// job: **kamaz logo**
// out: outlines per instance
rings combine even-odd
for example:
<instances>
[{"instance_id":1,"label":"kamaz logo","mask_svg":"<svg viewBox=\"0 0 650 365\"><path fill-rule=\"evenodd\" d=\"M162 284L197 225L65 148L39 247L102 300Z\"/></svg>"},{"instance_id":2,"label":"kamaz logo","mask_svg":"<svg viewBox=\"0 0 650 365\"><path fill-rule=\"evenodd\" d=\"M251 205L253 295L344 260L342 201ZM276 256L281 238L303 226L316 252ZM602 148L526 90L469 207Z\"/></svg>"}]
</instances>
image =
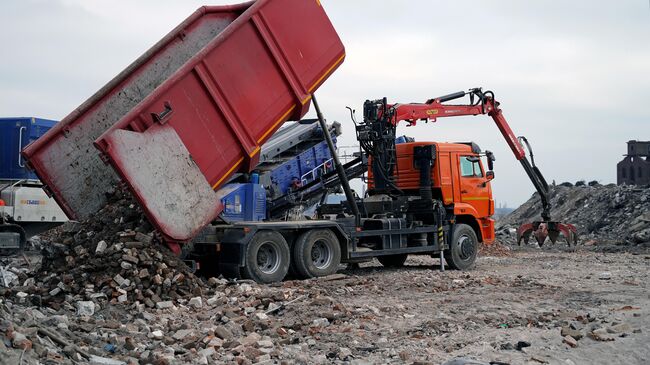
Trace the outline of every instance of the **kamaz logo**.
<instances>
[{"instance_id":1,"label":"kamaz logo","mask_svg":"<svg viewBox=\"0 0 650 365\"><path fill-rule=\"evenodd\" d=\"M23 205L45 205L46 203L46 201L42 200L22 200L19 202Z\"/></svg>"}]
</instances>

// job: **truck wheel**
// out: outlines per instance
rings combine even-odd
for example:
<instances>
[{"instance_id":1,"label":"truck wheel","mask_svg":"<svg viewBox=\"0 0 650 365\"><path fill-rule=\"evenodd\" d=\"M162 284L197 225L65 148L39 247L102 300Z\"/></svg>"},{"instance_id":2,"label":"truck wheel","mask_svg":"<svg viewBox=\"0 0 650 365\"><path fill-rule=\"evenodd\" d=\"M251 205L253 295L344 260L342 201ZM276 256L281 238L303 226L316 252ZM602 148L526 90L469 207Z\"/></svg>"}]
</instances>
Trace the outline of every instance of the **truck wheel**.
<instances>
[{"instance_id":1,"label":"truck wheel","mask_svg":"<svg viewBox=\"0 0 650 365\"><path fill-rule=\"evenodd\" d=\"M288 244L282 235L278 232L264 231L259 231L253 238L247 246L245 258L245 265L242 269L242 274L245 278L254 280L259 283L269 283L281 281L287 274L290 262L290 256Z\"/></svg>"},{"instance_id":2,"label":"truck wheel","mask_svg":"<svg viewBox=\"0 0 650 365\"><path fill-rule=\"evenodd\" d=\"M330 229L320 229L316 230L310 230L305 232L299 236L294 245L292 254L293 264L296 272L300 277L305 278L318 277L330 275L336 272L340 263L341 253L339 242L335 234Z\"/></svg>"},{"instance_id":3,"label":"truck wheel","mask_svg":"<svg viewBox=\"0 0 650 365\"><path fill-rule=\"evenodd\" d=\"M0 244L0 255L7 256L16 254L24 251L27 243L25 230L20 225L8 223L4 224L0 224L0 234Z\"/></svg>"},{"instance_id":4,"label":"truck wheel","mask_svg":"<svg viewBox=\"0 0 650 365\"><path fill-rule=\"evenodd\" d=\"M450 248L444 251L444 258L451 269L462 270L466 270L470 268L474 265L477 256L478 246L478 240L475 232L469 225L463 224L456 224L454 227L450 243Z\"/></svg>"},{"instance_id":5,"label":"truck wheel","mask_svg":"<svg viewBox=\"0 0 650 365\"><path fill-rule=\"evenodd\" d=\"M403 266L406 260L408 255L406 254L399 254L395 255L391 255L379 256L377 258L380 263L385 267L389 267L394 268Z\"/></svg>"}]
</instances>

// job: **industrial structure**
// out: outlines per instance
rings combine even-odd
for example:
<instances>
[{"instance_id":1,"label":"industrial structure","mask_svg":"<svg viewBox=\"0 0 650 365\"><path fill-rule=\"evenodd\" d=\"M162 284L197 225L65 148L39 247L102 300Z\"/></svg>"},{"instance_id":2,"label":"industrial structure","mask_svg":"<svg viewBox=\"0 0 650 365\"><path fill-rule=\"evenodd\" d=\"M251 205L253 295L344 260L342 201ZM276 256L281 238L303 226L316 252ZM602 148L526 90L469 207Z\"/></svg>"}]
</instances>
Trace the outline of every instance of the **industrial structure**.
<instances>
[{"instance_id":1,"label":"industrial structure","mask_svg":"<svg viewBox=\"0 0 650 365\"><path fill-rule=\"evenodd\" d=\"M650 141L643 141L631 140L627 142L627 153L624 158L617 165L617 184L638 185L650 185Z\"/></svg>"}]
</instances>

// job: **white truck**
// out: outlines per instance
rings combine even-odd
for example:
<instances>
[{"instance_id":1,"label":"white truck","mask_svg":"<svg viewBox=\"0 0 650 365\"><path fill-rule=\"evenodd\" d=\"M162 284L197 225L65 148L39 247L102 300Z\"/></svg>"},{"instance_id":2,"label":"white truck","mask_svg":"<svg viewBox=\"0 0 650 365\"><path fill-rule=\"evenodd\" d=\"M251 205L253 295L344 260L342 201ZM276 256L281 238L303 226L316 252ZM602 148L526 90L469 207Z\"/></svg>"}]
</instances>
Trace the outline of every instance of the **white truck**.
<instances>
[{"instance_id":1,"label":"white truck","mask_svg":"<svg viewBox=\"0 0 650 365\"><path fill-rule=\"evenodd\" d=\"M0 118L0 254L12 253L23 248L28 238L62 223L68 220L65 214L54 200L46 195L39 180L34 173L28 170L20 154L22 148L42 135L54 125L57 121L30 117L21 117L17 118Z\"/></svg>"}]
</instances>

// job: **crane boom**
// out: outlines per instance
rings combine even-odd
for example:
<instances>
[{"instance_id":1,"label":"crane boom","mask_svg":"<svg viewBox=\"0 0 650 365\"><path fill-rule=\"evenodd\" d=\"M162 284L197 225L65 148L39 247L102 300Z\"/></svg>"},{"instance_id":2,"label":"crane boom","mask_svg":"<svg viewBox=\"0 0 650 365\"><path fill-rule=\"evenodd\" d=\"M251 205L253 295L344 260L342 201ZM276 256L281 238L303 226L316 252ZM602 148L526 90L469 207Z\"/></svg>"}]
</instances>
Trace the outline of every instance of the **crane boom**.
<instances>
[{"instance_id":1,"label":"crane boom","mask_svg":"<svg viewBox=\"0 0 650 365\"><path fill-rule=\"evenodd\" d=\"M419 119L432 122L436 122L437 118L464 116L474 116L482 114L487 114L492 118L518 161L524 159L526 155L523 147L507 122L499 106L499 102L495 101L494 94L490 91L483 92L479 87L466 92L463 91L432 99L423 104L414 103L406 104L394 104L388 108L394 110L389 113L390 122L396 125L401 121L407 121L411 125L415 125ZM443 102L448 101L466 96L468 93L472 99L469 105L457 105L443 104ZM475 104L473 101L474 97L478 97L478 101Z\"/></svg>"}]
</instances>

